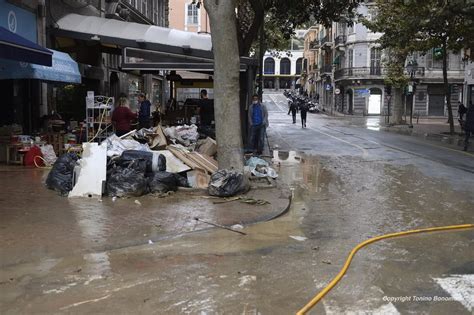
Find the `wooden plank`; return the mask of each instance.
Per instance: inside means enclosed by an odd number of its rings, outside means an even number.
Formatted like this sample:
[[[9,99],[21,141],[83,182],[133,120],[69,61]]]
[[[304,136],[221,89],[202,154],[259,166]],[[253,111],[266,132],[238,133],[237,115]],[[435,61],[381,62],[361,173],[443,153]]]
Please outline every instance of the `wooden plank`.
[[[196,152],[193,152],[188,154],[188,157],[194,161],[196,163],[201,166],[206,170],[211,173],[216,172],[217,170],[217,166],[212,163],[205,158],[205,157],[200,154]]]
[[[187,156],[186,152],[185,152],[174,146],[168,146],[167,149],[174,155],[184,163],[193,169],[199,168],[203,168]]]

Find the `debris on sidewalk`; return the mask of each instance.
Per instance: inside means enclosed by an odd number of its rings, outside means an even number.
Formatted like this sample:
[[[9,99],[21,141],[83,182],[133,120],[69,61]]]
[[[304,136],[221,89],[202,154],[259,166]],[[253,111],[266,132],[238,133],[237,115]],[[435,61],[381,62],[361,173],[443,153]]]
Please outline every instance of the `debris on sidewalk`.
[[[270,204],[270,202],[265,200],[239,196],[240,197],[223,198],[223,200],[221,200],[213,202],[215,204],[220,204],[235,201],[239,201],[243,203],[251,204],[256,205],[261,205]]]
[[[58,192],[62,195],[66,195],[73,189],[72,182],[74,173],[74,169],[77,163],[78,157],[75,153],[66,153],[58,158],[54,164],[52,170],[50,171],[46,180],[46,186],[50,189],[54,190]]]
[[[186,147],[190,147],[194,148],[199,137],[199,134],[197,130],[197,126],[193,124],[194,125],[186,125],[173,127],[169,127],[164,129],[164,134],[170,138],[171,142],[178,144],[184,145]]]
[[[301,236],[296,236],[290,235],[289,237],[295,240],[299,241],[303,241],[307,240],[307,237]]]
[[[98,143],[83,143],[83,152],[82,157],[79,161],[79,165],[75,171],[77,180],[73,188],[67,197],[83,197],[102,196],[103,192],[103,182],[105,182],[106,178],[107,149],[106,144],[98,145]]]
[[[208,188],[208,192],[211,196],[226,197],[230,197],[247,190],[249,186],[247,181],[245,179],[243,174],[233,170],[220,170],[212,174],[210,182]]]
[[[214,156],[217,152],[217,145],[216,141],[209,137],[206,138],[206,139],[198,141],[196,151],[204,155],[210,156]]]
[[[193,219],[197,222],[200,222],[208,224],[219,228],[227,230],[244,235],[248,235],[247,234],[241,231],[236,230],[230,227],[222,225],[207,221],[201,219],[197,217],[196,217]]]
[[[257,177],[264,177],[277,178],[278,176],[277,172],[272,168],[270,167],[268,162],[260,158],[256,157],[250,157],[246,162],[246,169],[251,172],[251,174]]]

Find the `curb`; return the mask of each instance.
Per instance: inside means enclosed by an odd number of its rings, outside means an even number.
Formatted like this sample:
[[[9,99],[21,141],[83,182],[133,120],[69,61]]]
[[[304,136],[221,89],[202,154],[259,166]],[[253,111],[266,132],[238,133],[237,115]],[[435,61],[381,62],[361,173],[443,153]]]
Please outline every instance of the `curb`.
[[[463,141],[463,137],[458,134],[452,135],[443,134],[439,133],[424,133],[416,131],[412,129],[406,129],[390,127],[385,127],[381,126],[380,129],[381,131],[390,132],[410,136],[422,138],[429,140],[435,141],[452,144],[456,144],[457,145],[459,141]]]

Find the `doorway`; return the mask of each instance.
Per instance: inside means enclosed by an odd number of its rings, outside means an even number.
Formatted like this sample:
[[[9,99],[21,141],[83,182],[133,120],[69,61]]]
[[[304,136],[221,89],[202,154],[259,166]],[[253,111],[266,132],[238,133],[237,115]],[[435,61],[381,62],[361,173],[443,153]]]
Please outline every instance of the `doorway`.
[[[445,95],[434,94],[430,94],[429,97],[429,106],[428,115],[431,116],[444,116]]]
[[[368,108],[368,114],[371,115],[379,115],[381,114],[382,100],[382,93],[381,89],[375,88],[371,88],[370,91],[369,101]]]

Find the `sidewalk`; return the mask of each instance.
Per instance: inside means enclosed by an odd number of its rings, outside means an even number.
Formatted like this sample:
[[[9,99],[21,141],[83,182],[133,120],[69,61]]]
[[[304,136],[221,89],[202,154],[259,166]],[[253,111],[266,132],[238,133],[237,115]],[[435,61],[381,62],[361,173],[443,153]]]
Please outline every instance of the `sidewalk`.
[[[184,189],[168,196],[160,198],[152,195],[126,199],[113,199],[105,196],[100,199],[94,198],[72,198],[62,197],[43,186],[48,171],[21,167],[0,166],[0,184],[2,188],[0,195],[0,214],[2,221],[0,228],[0,236],[2,252],[0,264],[3,267],[50,258],[58,258],[79,254],[100,252],[113,249],[149,244],[195,231],[209,229],[211,225],[196,221],[194,217],[217,224],[229,226],[236,224],[245,225],[270,220],[282,214],[289,208],[291,195],[288,188],[279,185],[278,180],[272,187],[264,183],[265,188],[253,188],[243,197],[264,200],[271,203],[260,205],[249,204],[238,200],[222,203],[223,199],[212,198],[203,190]]]
[[[447,122],[447,118],[443,117],[444,118],[427,118],[413,119],[413,128],[410,128],[408,124],[404,125],[383,126],[381,123],[381,130],[414,136],[426,138],[430,140],[436,140],[452,144],[458,145],[459,141],[463,141],[463,133],[456,118],[454,125],[456,134],[452,135],[449,132],[449,125]]]

